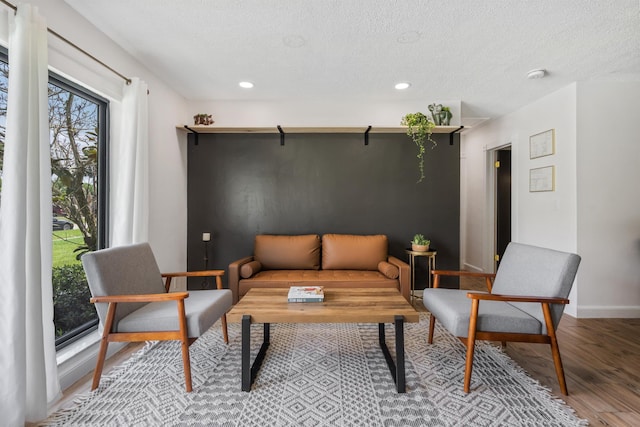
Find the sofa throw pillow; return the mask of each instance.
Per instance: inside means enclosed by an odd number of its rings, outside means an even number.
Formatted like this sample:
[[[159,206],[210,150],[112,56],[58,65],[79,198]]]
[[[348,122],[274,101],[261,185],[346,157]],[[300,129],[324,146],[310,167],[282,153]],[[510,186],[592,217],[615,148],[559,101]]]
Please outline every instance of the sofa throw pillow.
[[[381,261],[378,265],[378,270],[389,279],[397,279],[399,276],[399,268],[396,266],[390,263],[385,261]]]
[[[336,234],[325,234],[322,238],[322,270],[366,270],[377,271],[379,262],[387,260],[388,240],[385,235],[358,235]]]
[[[255,238],[254,259],[262,264],[262,269],[267,270],[318,270],[320,267],[320,237],[316,234],[310,235],[257,235]]]
[[[243,278],[249,278],[251,277],[262,269],[262,266],[260,262],[254,260],[245,264],[243,264],[240,268],[240,276]]]

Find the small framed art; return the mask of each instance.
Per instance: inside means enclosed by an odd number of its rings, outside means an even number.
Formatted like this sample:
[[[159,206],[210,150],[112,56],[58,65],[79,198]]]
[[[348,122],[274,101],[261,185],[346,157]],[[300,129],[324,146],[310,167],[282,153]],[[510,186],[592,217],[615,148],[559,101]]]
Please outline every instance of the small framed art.
[[[546,131],[530,136],[530,159],[532,159],[546,156],[551,155],[555,153],[555,130],[551,129]]]
[[[530,169],[530,173],[529,192],[536,192],[555,191],[555,166],[548,166],[545,167]]]

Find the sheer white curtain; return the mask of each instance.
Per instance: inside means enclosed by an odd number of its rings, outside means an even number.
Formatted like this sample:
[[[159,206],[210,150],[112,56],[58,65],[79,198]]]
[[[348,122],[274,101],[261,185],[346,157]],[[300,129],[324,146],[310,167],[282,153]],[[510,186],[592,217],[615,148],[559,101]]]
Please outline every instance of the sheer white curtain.
[[[3,425],[24,425],[25,421],[36,421],[47,416],[47,403],[55,399],[60,392],[55,354],[51,268],[52,262],[52,212],[47,83],[47,29],[43,18],[38,15],[37,9],[27,4],[19,4],[8,45],[10,67],[2,191],[0,211],[0,415]]]
[[[123,92],[123,99],[119,116],[113,123],[112,133],[115,137],[111,141],[111,149],[110,168],[112,180],[111,185],[111,246],[115,246],[148,241],[149,197],[149,159],[147,84],[137,78],[133,78],[130,85],[125,85]]]

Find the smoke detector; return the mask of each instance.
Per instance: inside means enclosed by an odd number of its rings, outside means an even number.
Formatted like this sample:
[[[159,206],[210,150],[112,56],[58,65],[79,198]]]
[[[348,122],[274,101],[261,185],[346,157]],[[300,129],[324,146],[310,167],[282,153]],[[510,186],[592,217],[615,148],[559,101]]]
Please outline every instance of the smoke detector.
[[[529,71],[527,74],[527,79],[540,79],[546,76],[546,70],[542,69],[536,69]]]

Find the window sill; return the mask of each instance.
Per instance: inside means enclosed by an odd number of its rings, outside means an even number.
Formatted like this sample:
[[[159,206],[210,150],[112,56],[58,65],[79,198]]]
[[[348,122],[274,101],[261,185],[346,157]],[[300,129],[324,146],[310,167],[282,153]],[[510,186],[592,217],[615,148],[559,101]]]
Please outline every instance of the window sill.
[[[94,369],[99,348],[100,338],[100,332],[95,331],[58,351],[56,357],[58,368],[58,376],[62,390],[66,389],[72,385]],[[107,359],[126,346],[127,343],[120,343],[116,342],[109,345],[107,353]]]

